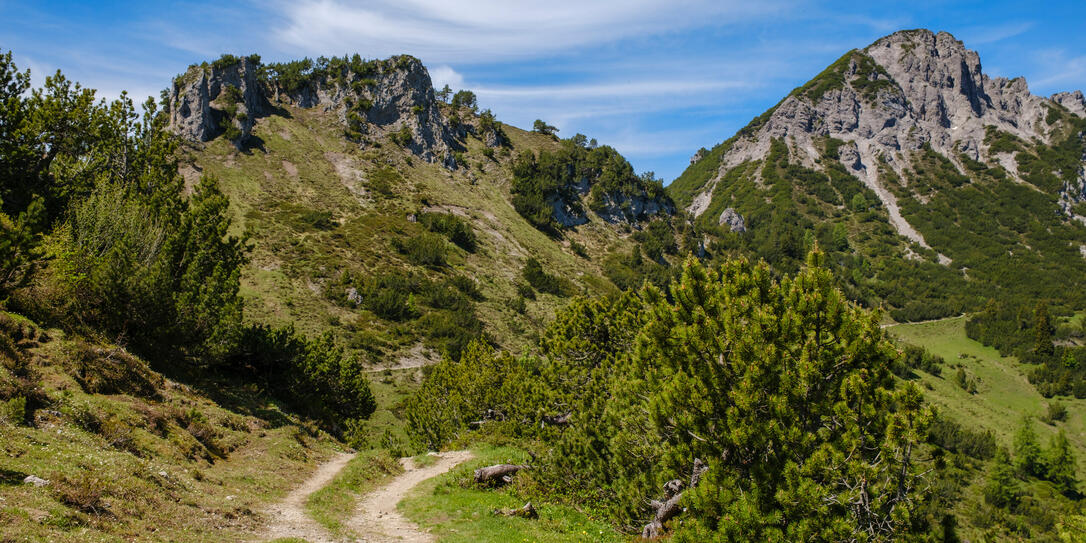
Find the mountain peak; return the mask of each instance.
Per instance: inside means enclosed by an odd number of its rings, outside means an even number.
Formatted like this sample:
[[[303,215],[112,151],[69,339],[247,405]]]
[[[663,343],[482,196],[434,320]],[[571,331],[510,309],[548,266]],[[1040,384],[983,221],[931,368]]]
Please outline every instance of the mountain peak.
[[[1081,93],[1061,93],[1048,98],[1032,95],[1024,78],[991,78],[983,73],[980,56],[951,34],[919,29],[895,32],[862,49],[850,51],[694,165],[672,185],[679,204],[696,216],[711,210],[714,215],[731,204],[715,202],[715,188],[743,165],[765,164],[783,152],[791,164],[833,177],[832,169],[841,168],[877,196],[891,226],[900,235],[923,248],[931,248],[921,232],[905,219],[897,198],[929,198],[906,185],[909,178],[927,170],[932,159],[946,164],[946,175],[965,180],[981,162],[999,169],[1008,180],[1030,186],[1028,171],[1019,172],[1019,163],[1005,141],[1049,144],[1066,137],[1074,116],[1086,117],[1086,102]],[[1059,193],[1065,212],[1086,197],[1086,174]],[[761,168],[754,166],[744,168],[756,183],[763,183]],[[939,255],[938,262],[951,262]]]

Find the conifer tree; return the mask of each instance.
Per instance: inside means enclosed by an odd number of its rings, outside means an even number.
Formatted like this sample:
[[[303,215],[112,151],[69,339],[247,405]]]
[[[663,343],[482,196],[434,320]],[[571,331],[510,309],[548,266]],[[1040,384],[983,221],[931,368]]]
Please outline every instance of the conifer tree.
[[[984,488],[984,497],[988,503],[997,507],[1012,507],[1017,504],[1019,496],[1019,487],[1009,455],[1005,449],[999,447],[993,460],[992,466],[989,471],[987,482]]]
[[[1034,330],[1035,342],[1034,351],[1040,355],[1051,355],[1055,352],[1052,340],[1053,330],[1048,316],[1047,305],[1043,302],[1038,302],[1035,310],[1034,323]]]
[[[1041,477],[1044,473],[1041,455],[1041,449],[1030,418],[1024,417],[1020,426],[1014,437],[1015,467],[1024,475]]]
[[[1076,460],[1065,432],[1061,429],[1051,440],[1045,455],[1045,463],[1046,478],[1054,483],[1060,491],[1066,494],[1072,494],[1077,491]]]

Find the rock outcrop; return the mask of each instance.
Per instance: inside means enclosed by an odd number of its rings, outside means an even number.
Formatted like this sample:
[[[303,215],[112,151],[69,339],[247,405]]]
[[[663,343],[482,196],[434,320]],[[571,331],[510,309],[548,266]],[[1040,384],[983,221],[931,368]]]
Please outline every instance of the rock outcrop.
[[[172,87],[168,92],[169,101],[170,129],[182,137],[192,142],[206,142],[228,132],[235,143],[241,143],[248,139],[256,117],[267,115],[269,108],[258,74],[259,64],[248,56],[217,61],[208,65],[195,65],[174,79]]]
[[[258,59],[249,57],[237,58],[227,56],[210,64],[195,65],[176,79],[169,93],[170,129],[191,142],[205,142],[225,134],[240,147],[248,140],[256,118],[276,113],[280,107],[317,108],[336,116],[348,135],[363,144],[379,138],[389,138],[429,162],[441,162],[452,169],[456,166],[451,151],[459,148],[454,132],[440,110],[428,72],[418,59],[408,56],[365,62],[344,60],[336,64],[296,68],[289,76],[276,72],[285,65],[260,66]]]
[[[718,224],[721,226],[727,225],[731,232],[735,232],[739,233],[746,232],[745,219],[734,209],[729,207],[724,210],[719,217]]]

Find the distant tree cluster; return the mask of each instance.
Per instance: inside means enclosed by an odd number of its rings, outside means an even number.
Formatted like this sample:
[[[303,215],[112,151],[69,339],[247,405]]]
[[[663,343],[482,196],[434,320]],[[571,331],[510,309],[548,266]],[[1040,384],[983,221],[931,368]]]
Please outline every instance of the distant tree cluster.
[[[620,202],[628,203],[635,197],[670,203],[661,181],[651,177],[638,176],[625,158],[610,146],[585,147],[583,137],[577,140],[562,140],[559,150],[520,154],[514,162],[512,188],[514,208],[535,227],[555,234],[563,228],[553,217],[555,205],[568,206],[572,213],[579,214],[584,212],[577,186],[584,184],[589,187],[588,206],[599,213]]]

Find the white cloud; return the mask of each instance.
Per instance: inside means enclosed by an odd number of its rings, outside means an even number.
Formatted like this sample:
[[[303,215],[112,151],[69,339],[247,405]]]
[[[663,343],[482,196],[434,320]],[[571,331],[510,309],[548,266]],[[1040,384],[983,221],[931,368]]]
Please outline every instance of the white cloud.
[[[338,54],[345,50],[365,52],[366,56],[384,56],[404,52],[413,54],[428,62],[470,62],[535,56],[628,38],[641,38],[686,28],[710,25],[734,24],[779,12],[791,0],[766,0],[755,3],[738,0],[632,0],[616,1],[551,0],[547,2],[496,0],[476,0],[468,2],[450,2],[446,0],[372,0],[364,2],[348,2],[340,0],[301,0],[277,5],[286,24],[277,31],[283,45],[316,54]]]
[[[464,80],[463,76],[448,65],[441,65],[428,70],[435,89],[440,89],[447,85],[453,90],[464,89]]]
[[[627,97],[650,97],[666,95],[690,94],[729,89],[748,88],[753,86],[750,82],[725,80],[713,81],[689,81],[660,79],[634,82],[606,83],[599,83],[583,85],[508,87],[480,87],[475,89],[476,94],[483,97],[531,99],[548,98],[573,99],[577,100],[606,98],[611,99],[619,99]]]

